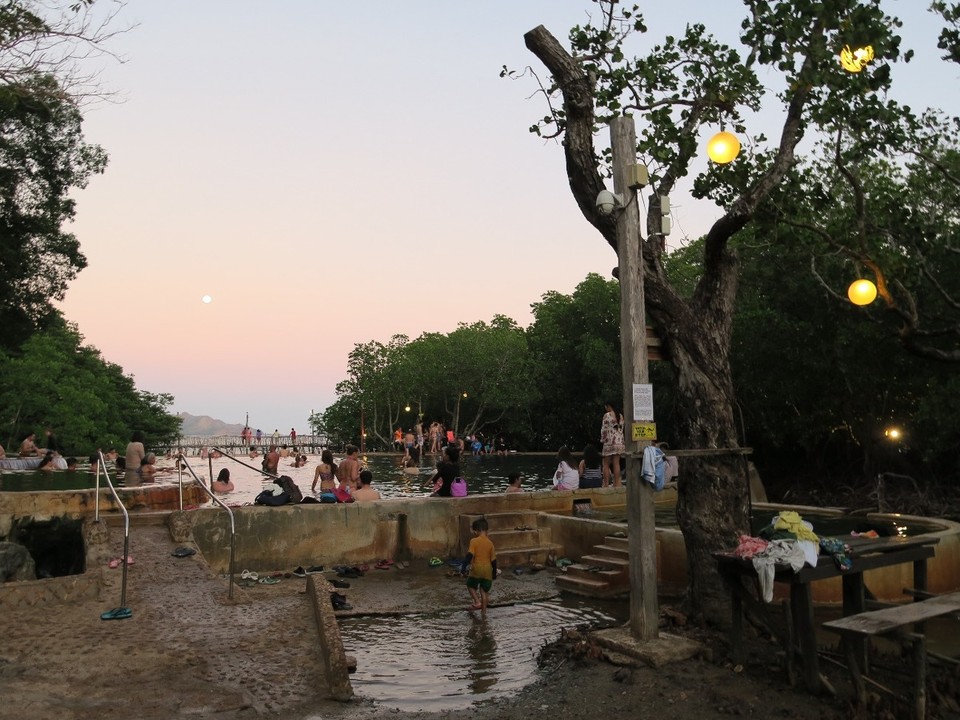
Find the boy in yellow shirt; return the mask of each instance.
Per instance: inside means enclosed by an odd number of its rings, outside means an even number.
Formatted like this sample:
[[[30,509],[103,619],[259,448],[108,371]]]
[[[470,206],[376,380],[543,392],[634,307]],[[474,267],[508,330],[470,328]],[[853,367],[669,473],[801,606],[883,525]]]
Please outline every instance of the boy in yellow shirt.
[[[470,542],[467,555],[461,566],[461,574],[467,574],[467,569],[470,565],[470,571],[466,583],[473,601],[470,610],[480,610],[485,613],[488,602],[488,595],[497,572],[495,547],[488,536],[489,525],[486,519],[480,518],[473,522],[471,527],[474,535]]]

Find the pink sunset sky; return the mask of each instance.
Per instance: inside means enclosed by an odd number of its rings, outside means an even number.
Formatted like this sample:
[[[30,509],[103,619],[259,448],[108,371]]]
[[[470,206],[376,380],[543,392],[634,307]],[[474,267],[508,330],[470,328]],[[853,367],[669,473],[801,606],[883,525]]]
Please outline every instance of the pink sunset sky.
[[[95,104],[85,110],[87,140],[102,145],[111,157],[106,172],[78,194],[78,214],[72,227],[90,264],[70,286],[61,310],[105,357],[134,376],[139,389],[175,395],[174,410],[241,424],[248,412],[253,428],[307,431],[307,417],[335,401],[335,384],[345,378],[347,355],[356,343],[454,330],[459,322],[488,321],[498,313],[529,325],[531,304],[548,291],[570,293],[589,271],[609,277],[617,256],[582,218],[567,187],[561,147],[531,135],[527,128],[546,112],[533,80],[501,80],[500,68],[544,70],[523,45],[523,33],[542,23],[560,39],[597,8],[587,0],[335,3],[297,0],[281,3],[211,0],[131,1],[114,24],[135,26],[109,45],[125,62],[105,62],[100,83],[120,101]],[[668,33],[680,34],[686,22],[704,22],[717,36],[734,43],[744,7],[736,1],[649,3],[650,32],[636,44],[641,51]],[[719,211],[693,202],[686,188],[673,197],[674,246],[705,231]],[[923,2],[889,2],[889,11],[922,27],[917,63],[934,61],[936,23]]]

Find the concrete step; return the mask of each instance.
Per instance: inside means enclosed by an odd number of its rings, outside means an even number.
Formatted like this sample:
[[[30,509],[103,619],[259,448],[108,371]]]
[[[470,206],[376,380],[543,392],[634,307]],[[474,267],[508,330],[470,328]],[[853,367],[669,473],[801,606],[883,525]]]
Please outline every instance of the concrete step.
[[[604,581],[572,576],[568,573],[556,575],[556,584],[561,591],[584,596],[598,598],[610,598],[629,594],[629,586],[622,584],[613,585]]]
[[[512,548],[525,547],[536,545],[550,544],[551,534],[548,529],[539,530],[535,529],[528,530],[506,530],[490,531],[488,535],[498,551]]]
[[[609,535],[604,538],[604,546],[622,548],[626,551],[629,547],[629,541],[627,537],[620,537]]]
[[[604,544],[602,545],[596,545],[593,547],[595,554],[608,555],[614,558],[629,558],[629,549],[625,546]]]
[[[560,546],[549,544],[503,549],[497,548],[497,569],[531,565],[535,563],[546,565],[548,555],[555,555],[561,550]]]
[[[588,580],[601,581],[612,583],[625,583],[628,578],[627,573],[623,570],[600,566],[601,565],[591,565],[580,563],[576,563],[566,568],[566,574],[570,576],[583,578]]]
[[[627,572],[629,568],[629,558],[623,557],[613,557],[605,555],[596,555],[592,554],[583,556],[578,564],[587,566],[596,565]]]
[[[165,511],[141,511],[129,512],[129,517],[130,527],[165,526],[171,511],[167,510]],[[101,512],[100,519],[109,527],[116,527],[123,528],[124,524],[124,517],[122,513],[118,512],[105,513]]]
[[[513,530],[517,528],[524,528],[536,529],[538,526],[537,512],[508,512],[504,513],[495,513],[484,515],[488,523],[490,532],[505,530]],[[470,516],[470,523],[480,515],[476,516]]]

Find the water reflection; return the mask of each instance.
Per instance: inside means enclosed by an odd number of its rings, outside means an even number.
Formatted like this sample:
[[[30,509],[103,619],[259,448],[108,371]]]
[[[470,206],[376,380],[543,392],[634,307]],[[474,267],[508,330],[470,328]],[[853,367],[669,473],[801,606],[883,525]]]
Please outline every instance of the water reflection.
[[[559,638],[561,628],[588,625],[594,627],[610,626],[627,621],[627,603],[595,601],[565,597],[543,602],[488,609],[486,620],[477,613],[464,612],[422,613],[401,616],[344,618],[339,622],[346,652],[357,657],[358,669],[350,679],[356,693],[386,707],[409,711],[435,711],[467,708],[472,704],[517,692],[535,680],[538,673],[537,656],[544,645]]]

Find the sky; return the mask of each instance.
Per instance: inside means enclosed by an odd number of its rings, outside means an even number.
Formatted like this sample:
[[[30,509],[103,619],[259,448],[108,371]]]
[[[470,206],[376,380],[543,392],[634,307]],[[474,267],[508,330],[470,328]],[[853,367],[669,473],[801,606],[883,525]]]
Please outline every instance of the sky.
[[[141,390],[174,395],[173,410],[261,428],[306,431],[308,416],[332,403],[354,344],[454,330],[460,322],[488,321],[500,313],[528,326],[532,305],[550,290],[570,294],[590,271],[609,277],[617,255],[579,213],[567,186],[562,148],[527,131],[546,111],[534,81],[500,79],[501,66],[547,74],[523,44],[523,34],[541,23],[561,41],[596,8],[589,0],[344,2],[298,0],[270,3],[241,0],[131,0],[119,11],[113,27],[128,28],[108,45],[124,61],[101,60],[100,85],[115,98],[85,108],[85,139],[106,149],[110,159],[106,172],[77,193],[77,216],[71,228],[90,264],[70,286],[60,309],[105,359],[124,368]],[[650,28],[640,47],[701,21],[722,38],[734,42],[743,5],[736,0],[676,0],[670,3],[640,3]],[[720,211],[693,200],[683,187],[672,197],[674,246],[705,232]],[[892,0],[889,10],[914,23],[930,63],[935,57],[935,23],[921,0]],[[924,56],[918,48],[915,92],[922,88]]]

